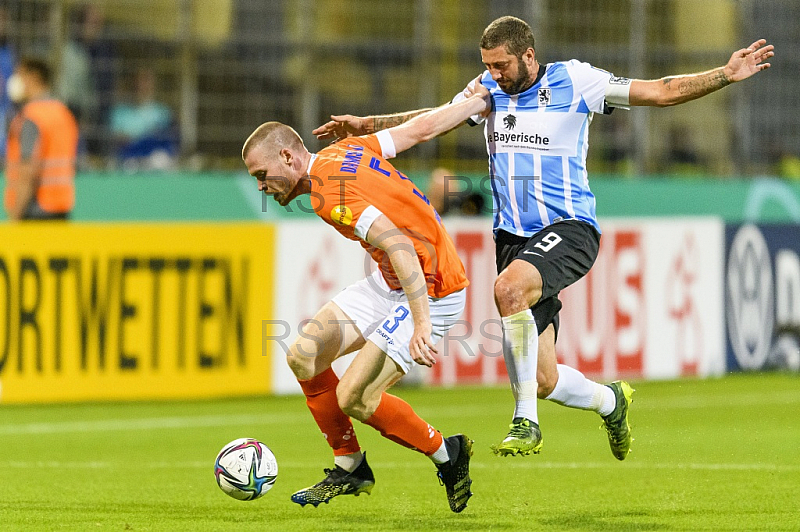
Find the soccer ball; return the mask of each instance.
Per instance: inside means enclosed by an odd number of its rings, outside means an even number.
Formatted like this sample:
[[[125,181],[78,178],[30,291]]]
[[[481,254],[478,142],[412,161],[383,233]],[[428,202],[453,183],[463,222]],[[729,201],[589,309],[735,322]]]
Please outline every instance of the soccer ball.
[[[223,447],[216,458],[215,467],[215,475],[217,483],[224,493],[238,500],[254,500],[266,494],[272,487],[276,480],[278,472],[278,466],[275,456],[267,446],[258,440],[249,438],[242,438],[233,441]]]

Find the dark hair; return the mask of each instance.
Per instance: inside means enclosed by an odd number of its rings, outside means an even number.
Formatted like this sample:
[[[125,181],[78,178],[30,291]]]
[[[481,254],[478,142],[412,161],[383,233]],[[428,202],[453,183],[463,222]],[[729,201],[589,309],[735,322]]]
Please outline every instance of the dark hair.
[[[19,61],[19,68],[36,75],[42,84],[48,87],[51,85],[52,76],[52,72],[47,62],[38,58],[26,57]]]
[[[535,49],[534,42],[534,37],[530,26],[524,21],[518,18],[511,16],[504,16],[495,20],[488,25],[484,31],[480,43],[480,47],[486,50],[490,50],[502,45],[505,46],[506,52],[520,58],[529,47]]]

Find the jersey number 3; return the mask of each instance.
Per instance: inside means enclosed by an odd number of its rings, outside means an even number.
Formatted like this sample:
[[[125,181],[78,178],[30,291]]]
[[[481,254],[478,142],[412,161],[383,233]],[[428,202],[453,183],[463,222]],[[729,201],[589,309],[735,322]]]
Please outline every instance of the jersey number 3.
[[[395,313],[399,315],[393,317],[393,324],[388,319],[383,325],[383,327],[387,332],[392,333],[396,330],[399,325],[399,323],[407,317],[409,313],[409,310],[402,306],[400,306],[395,309]]]

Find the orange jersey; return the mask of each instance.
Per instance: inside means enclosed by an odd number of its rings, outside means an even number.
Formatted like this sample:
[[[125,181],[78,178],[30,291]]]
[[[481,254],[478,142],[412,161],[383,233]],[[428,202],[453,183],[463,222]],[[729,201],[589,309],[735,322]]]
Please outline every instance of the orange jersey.
[[[64,104],[56,100],[47,99],[28,102],[14,119],[9,129],[7,156],[7,180],[10,185],[19,180],[19,167],[22,160],[20,139],[23,122],[27,119],[34,123],[39,131],[39,138],[34,152],[35,158],[41,162],[42,169],[38,179],[36,194],[36,201],[43,210],[50,213],[63,213],[72,211],[75,200],[75,191],[74,180],[79,134],[77,124],[72,114]],[[16,186],[6,186],[4,203],[8,211],[16,205]]]
[[[377,134],[345,139],[320,151],[312,161],[308,172],[311,180],[311,203],[317,215],[347,238],[358,241],[377,263],[386,282],[393,289],[402,289],[386,252],[366,242],[367,233],[372,222],[381,214],[385,215],[412,241],[427,282],[428,293],[431,297],[440,298],[466,287],[469,283],[451,238],[444,228],[438,215],[427,199],[408,178],[395,169],[385,158],[394,157],[394,145],[388,132],[381,131]]]

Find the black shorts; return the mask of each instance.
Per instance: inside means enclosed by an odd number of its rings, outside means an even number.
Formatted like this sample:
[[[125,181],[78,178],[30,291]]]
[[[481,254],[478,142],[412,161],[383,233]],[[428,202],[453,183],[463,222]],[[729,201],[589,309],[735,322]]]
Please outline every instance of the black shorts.
[[[495,238],[496,248],[496,262],[498,275],[514,260],[523,260],[535,266],[541,275],[543,283],[541,299],[531,308],[540,334],[552,322],[557,334],[559,325],[558,314],[562,306],[558,296],[559,292],[587,274],[597,258],[599,247],[600,235],[596,229],[588,223],[575,220],[566,220],[551,225],[530,237],[522,237],[499,230]]]

